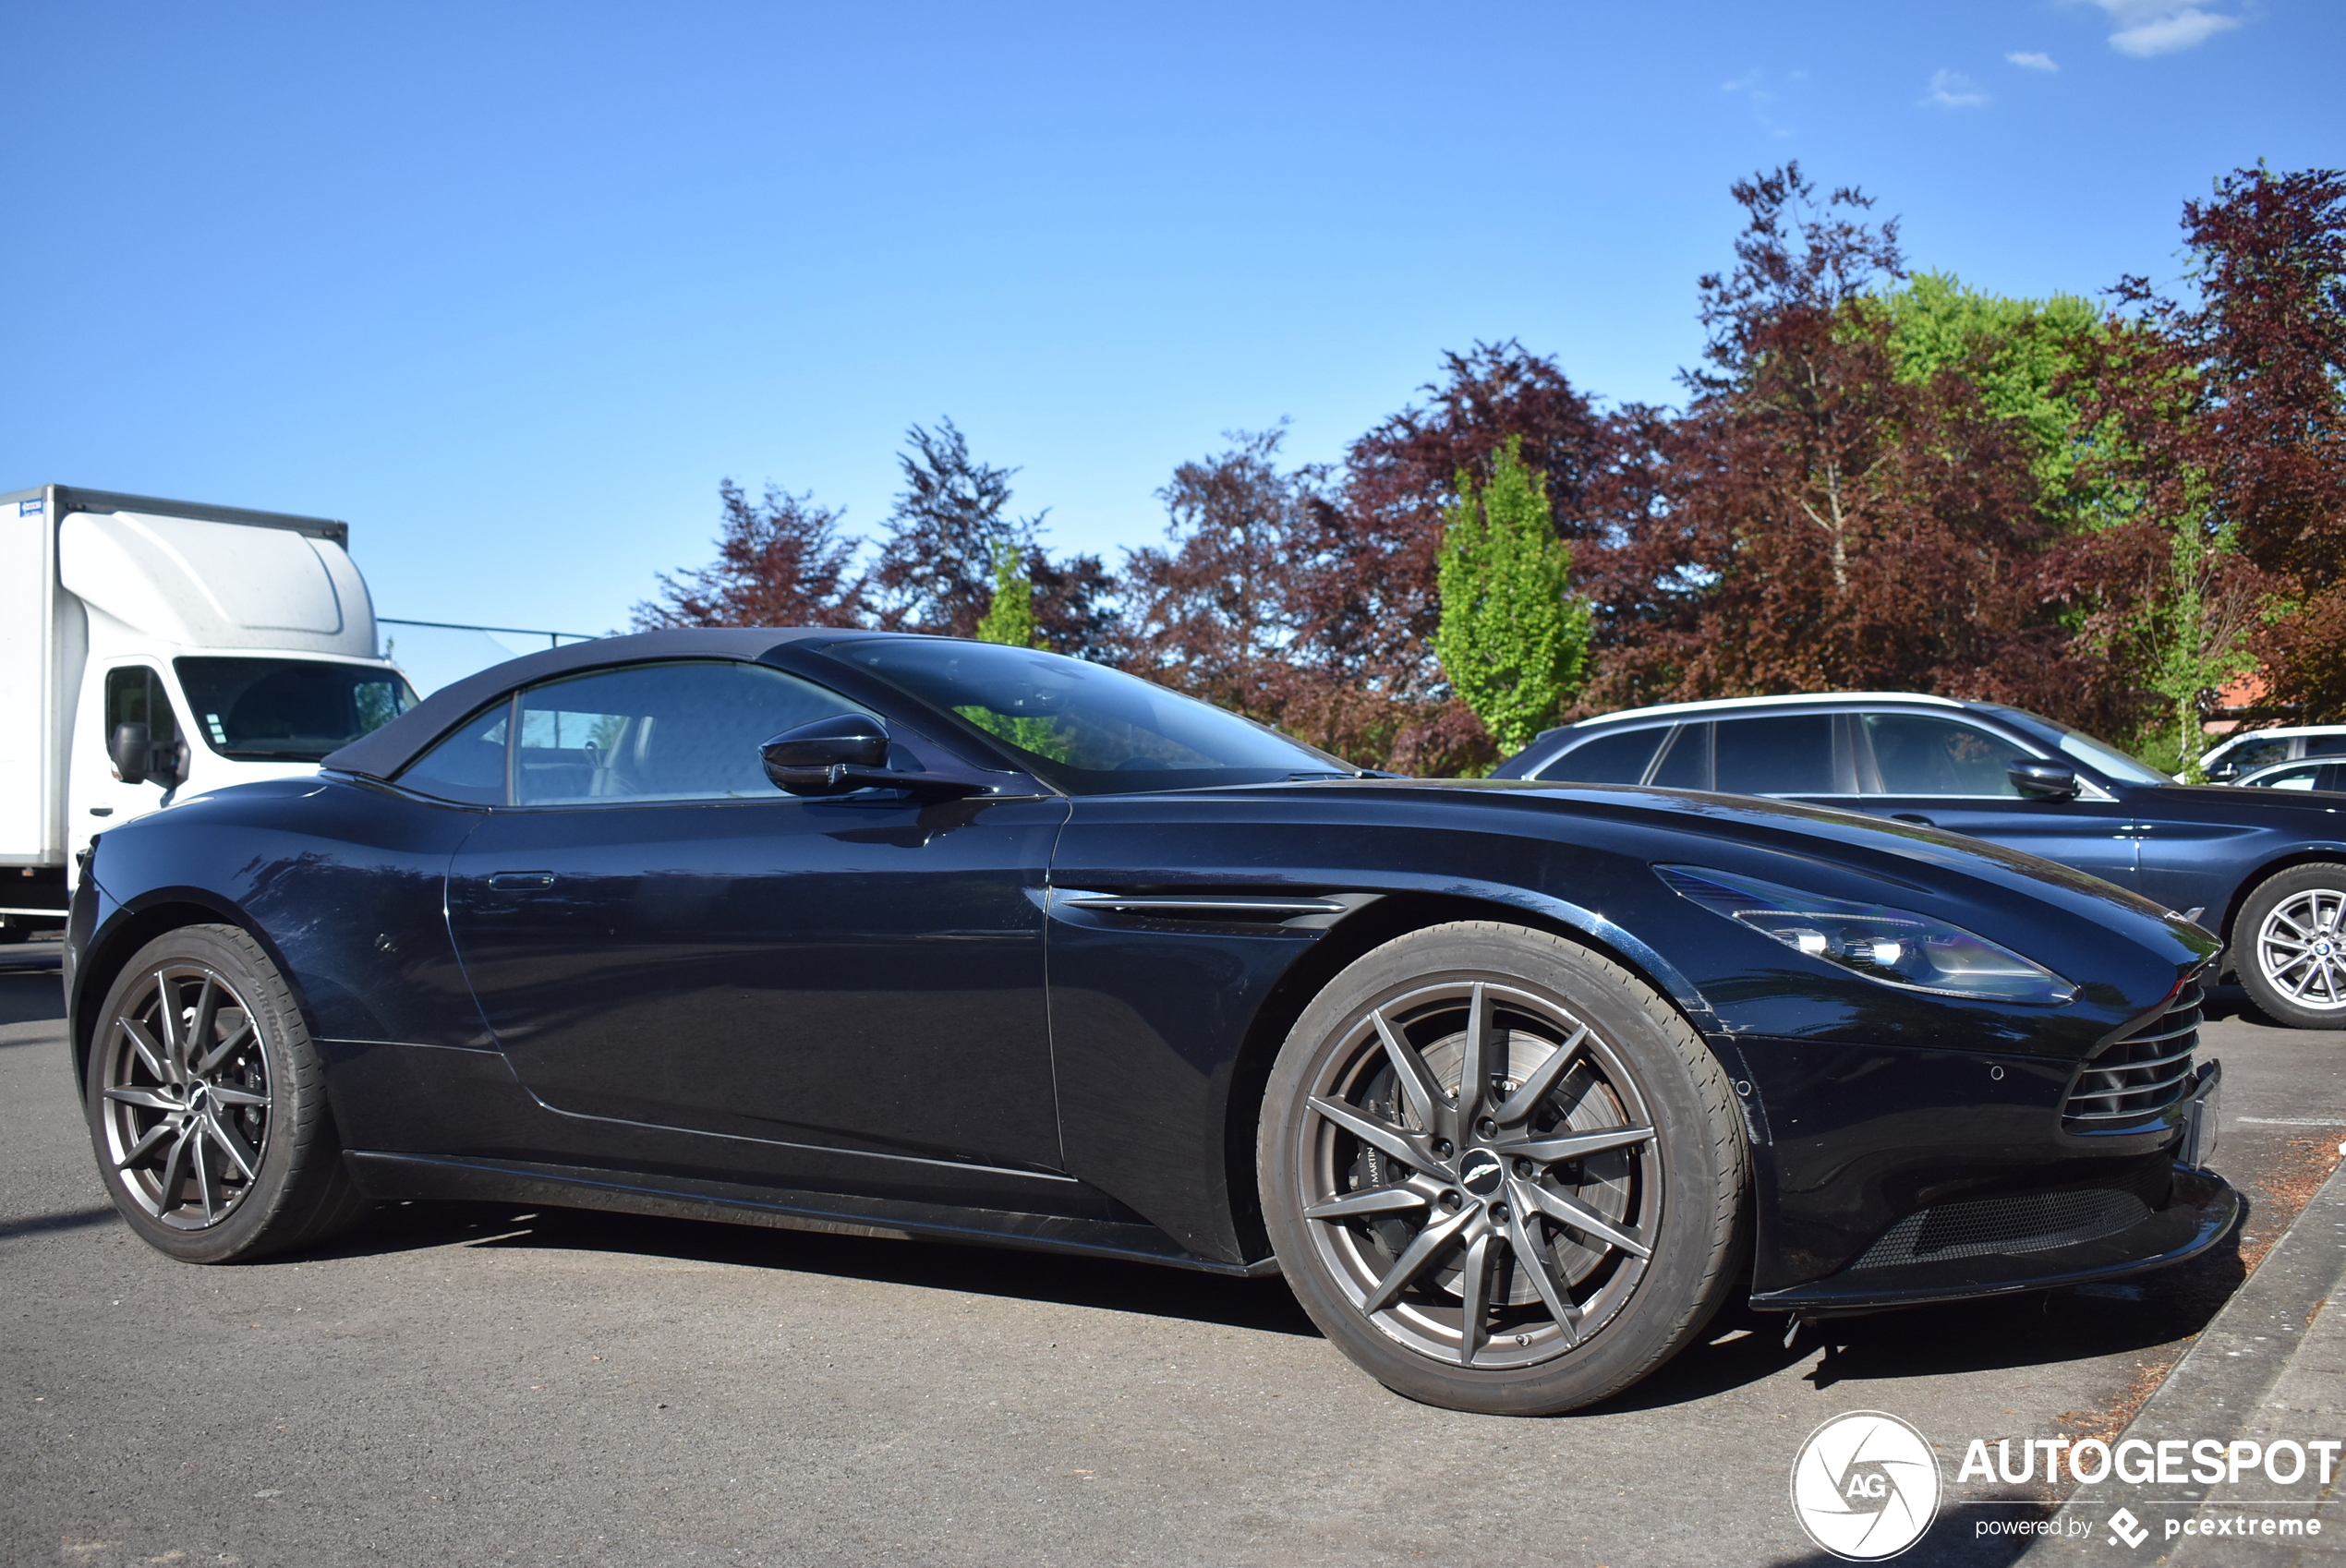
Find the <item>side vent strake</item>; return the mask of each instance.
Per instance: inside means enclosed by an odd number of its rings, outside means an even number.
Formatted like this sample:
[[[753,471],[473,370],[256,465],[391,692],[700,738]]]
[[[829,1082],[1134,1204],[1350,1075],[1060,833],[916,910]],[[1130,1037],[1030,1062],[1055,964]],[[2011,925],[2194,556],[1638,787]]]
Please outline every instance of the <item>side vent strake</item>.
[[[1380,897],[1375,894],[1289,895],[1200,892],[1119,893],[1058,888],[1051,891],[1052,906],[1091,914],[1148,921],[1211,924],[1268,924],[1304,929],[1323,929]]]

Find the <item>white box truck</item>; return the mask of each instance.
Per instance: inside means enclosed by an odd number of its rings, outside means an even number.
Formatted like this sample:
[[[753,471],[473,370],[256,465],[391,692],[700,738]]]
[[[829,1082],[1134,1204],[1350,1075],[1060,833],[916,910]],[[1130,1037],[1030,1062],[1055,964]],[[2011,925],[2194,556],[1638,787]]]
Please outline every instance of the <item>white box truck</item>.
[[[346,552],[347,525],[333,521],[49,485],[0,496],[0,942],[60,923],[79,869],[75,855],[95,833],[199,792],[238,782],[310,773],[321,756],[413,706],[415,695],[400,670],[380,657],[369,592]]]

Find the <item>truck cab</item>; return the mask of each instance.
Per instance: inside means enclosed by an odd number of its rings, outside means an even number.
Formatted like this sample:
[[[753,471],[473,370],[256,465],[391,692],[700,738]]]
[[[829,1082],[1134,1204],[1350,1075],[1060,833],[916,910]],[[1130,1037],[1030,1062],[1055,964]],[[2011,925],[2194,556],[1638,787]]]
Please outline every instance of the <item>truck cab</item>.
[[[370,594],[347,552],[347,525],[339,521],[53,486],[0,496],[0,940],[61,920],[78,870],[75,856],[96,832],[228,784],[312,773],[320,757],[411,707],[417,698],[402,671],[380,657]]]

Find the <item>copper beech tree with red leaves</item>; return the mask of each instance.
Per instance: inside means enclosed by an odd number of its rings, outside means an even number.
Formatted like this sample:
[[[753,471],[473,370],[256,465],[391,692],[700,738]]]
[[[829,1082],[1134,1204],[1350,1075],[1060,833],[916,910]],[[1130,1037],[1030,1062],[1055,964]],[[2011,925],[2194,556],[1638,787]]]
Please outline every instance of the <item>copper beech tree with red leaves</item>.
[[[1849,188],[1821,199],[1794,163],[1733,187],[1748,218],[1733,271],[1701,279],[1702,320],[1711,332],[1704,368],[1687,374],[1688,408],[1657,431],[1656,501],[1620,522],[1614,609],[1590,700],[1597,706],[1806,691],[1901,688],[2001,699],[2083,718],[2076,684],[2047,669],[2069,637],[2038,585],[2034,558],[2049,533],[2019,434],[1981,409],[1974,386],[1958,372],[1912,383],[1893,375],[1889,317],[1870,305],[1880,288],[1905,276],[1895,224],[1867,222],[1870,199]]]

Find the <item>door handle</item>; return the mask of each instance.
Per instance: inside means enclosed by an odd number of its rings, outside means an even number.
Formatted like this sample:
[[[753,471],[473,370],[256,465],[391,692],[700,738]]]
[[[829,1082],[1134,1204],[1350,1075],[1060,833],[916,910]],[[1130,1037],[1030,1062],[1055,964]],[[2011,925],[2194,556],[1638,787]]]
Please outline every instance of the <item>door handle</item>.
[[[1929,818],[1919,814],[1901,813],[1892,814],[1892,819],[1908,824],[1926,826],[1936,826],[1935,823]]]
[[[502,872],[492,874],[488,878],[489,887],[493,890],[507,891],[538,889],[550,887],[556,882],[555,873],[532,870],[532,872]]]

